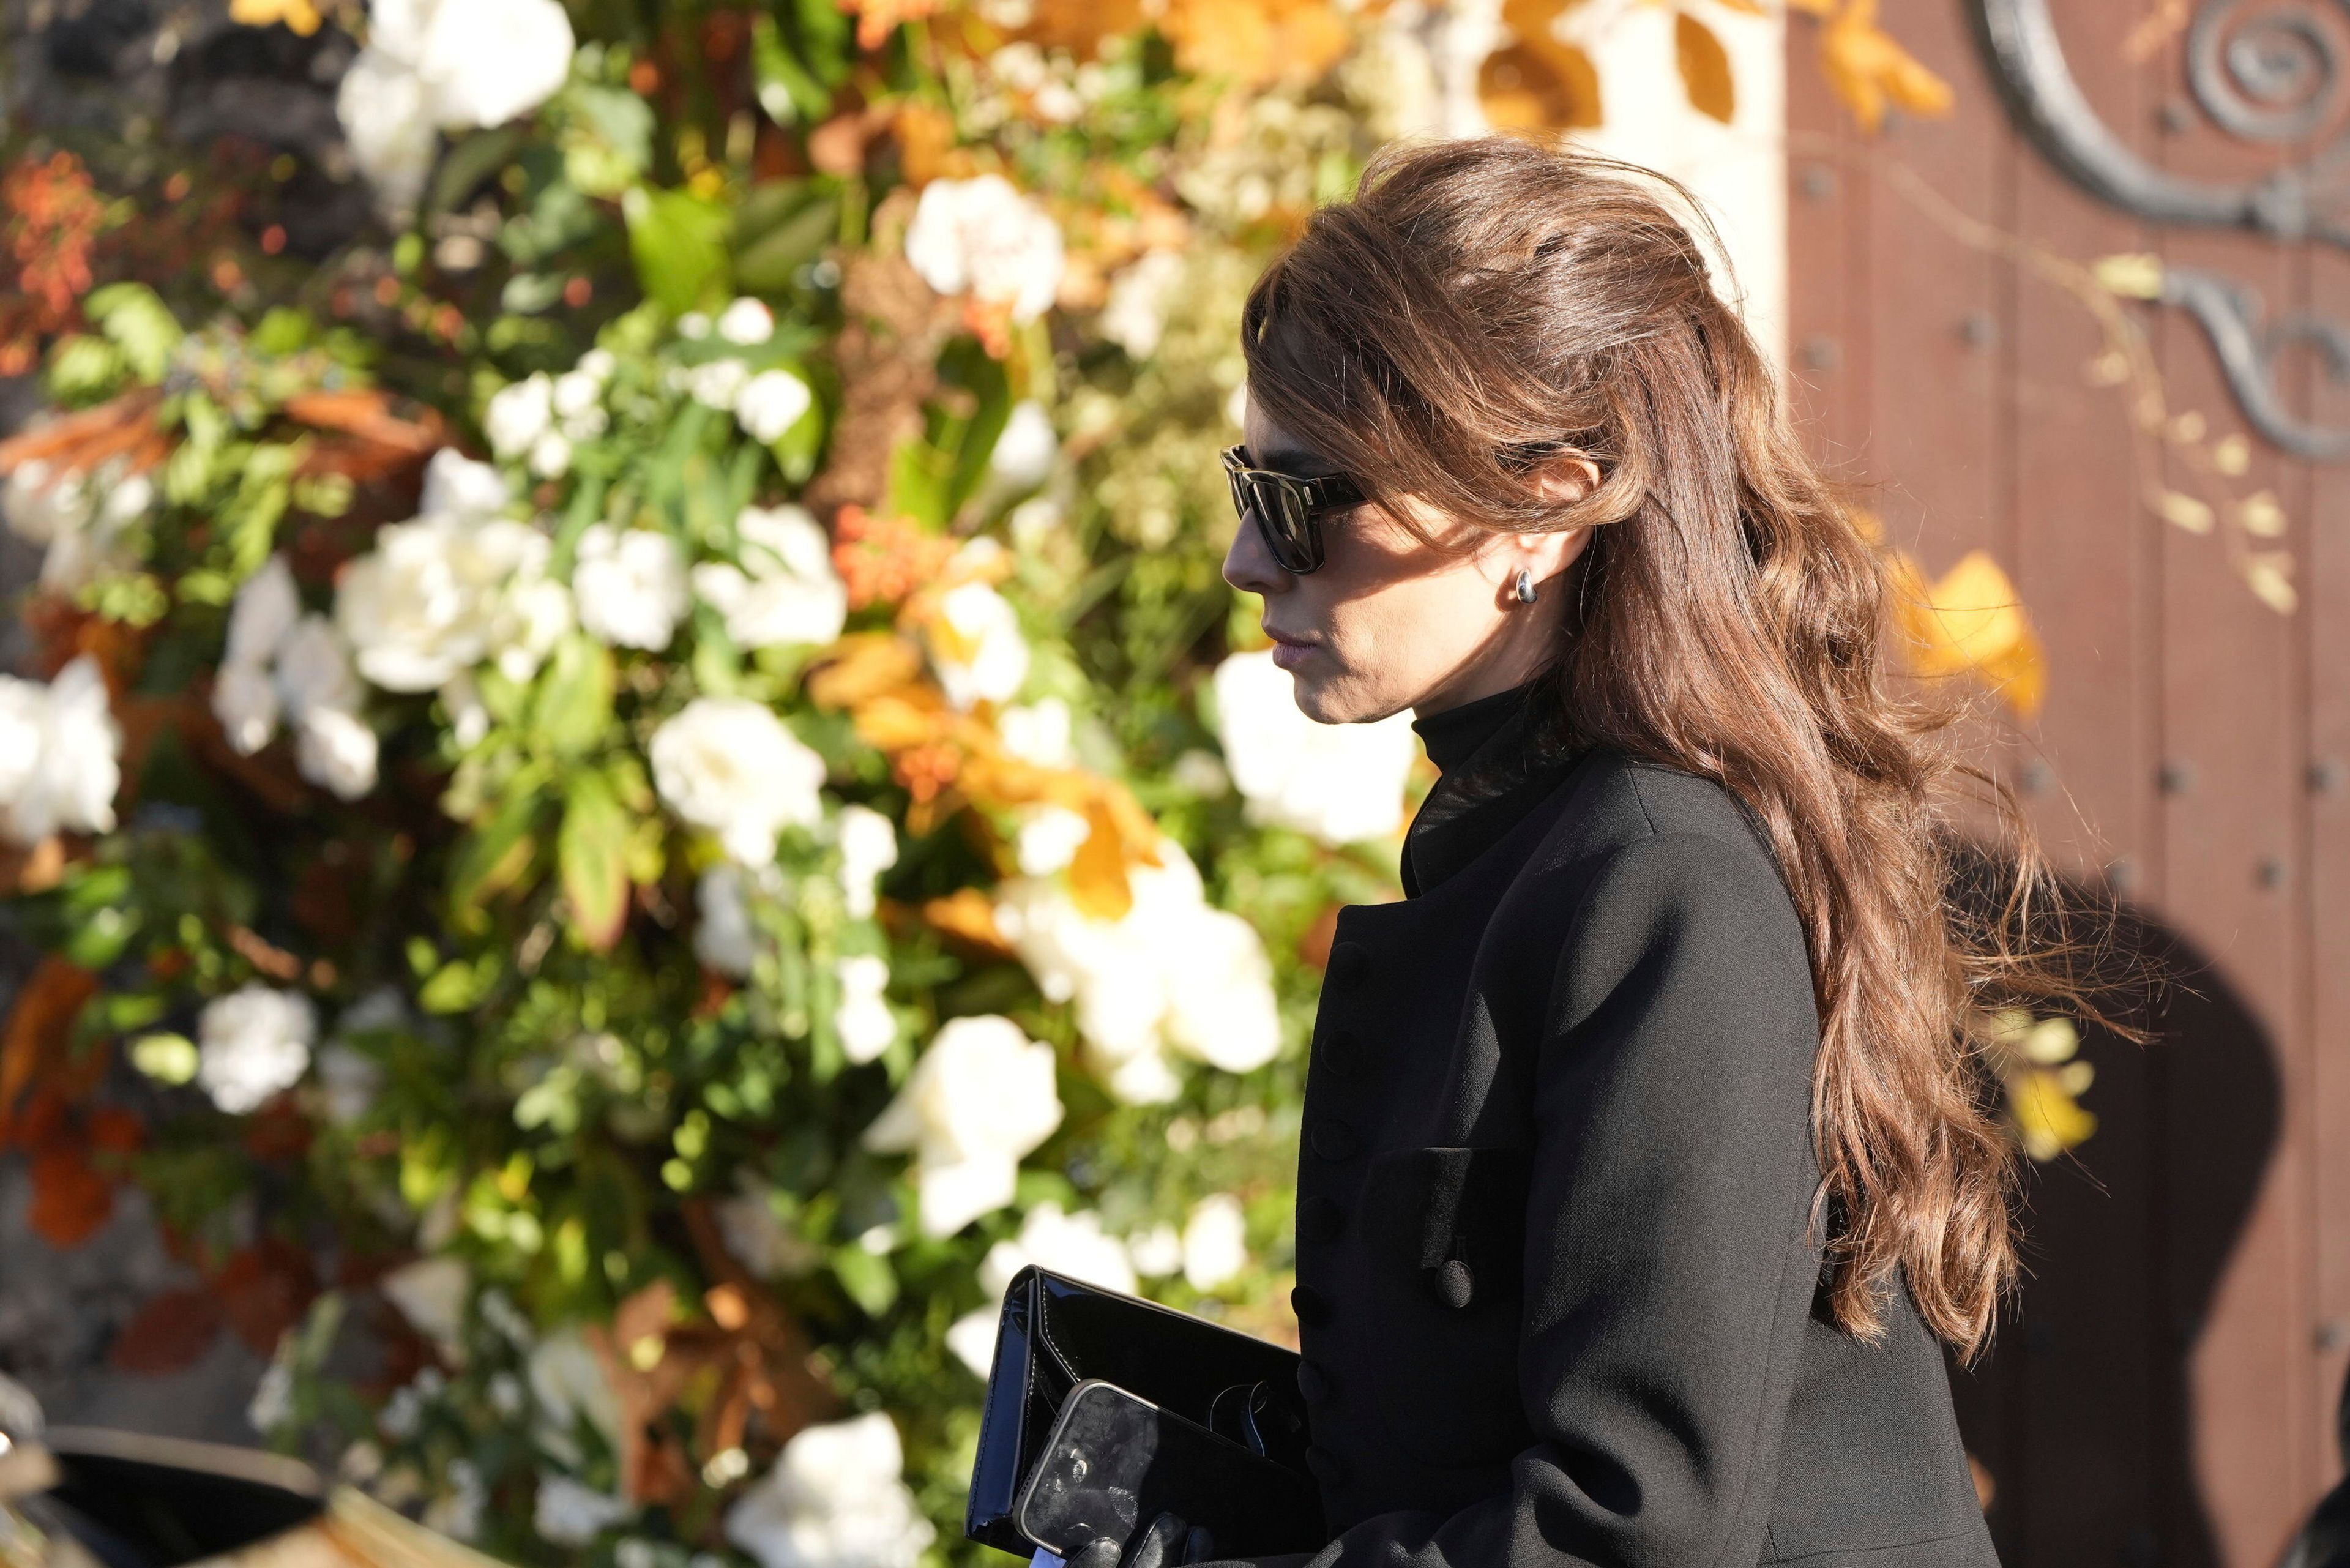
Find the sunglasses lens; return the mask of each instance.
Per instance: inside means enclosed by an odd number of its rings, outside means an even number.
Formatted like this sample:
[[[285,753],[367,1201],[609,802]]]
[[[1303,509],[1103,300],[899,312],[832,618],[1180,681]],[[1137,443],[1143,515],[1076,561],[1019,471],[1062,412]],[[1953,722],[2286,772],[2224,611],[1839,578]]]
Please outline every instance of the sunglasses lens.
[[[1273,556],[1284,570],[1294,572],[1309,571],[1319,565],[1315,532],[1304,500],[1295,488],[1269,479],[1259,479],[1249,483],[1249,509],[1253,513]]]

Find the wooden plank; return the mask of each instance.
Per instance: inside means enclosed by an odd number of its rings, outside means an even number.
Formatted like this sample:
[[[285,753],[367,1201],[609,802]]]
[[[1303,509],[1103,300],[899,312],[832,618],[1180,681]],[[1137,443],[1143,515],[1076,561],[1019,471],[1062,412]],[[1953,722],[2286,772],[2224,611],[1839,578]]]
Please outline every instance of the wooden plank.
[[[2163,760],[2176,786],[2162,799],[2162,909],[2212,964],[2209,987],[2230,1010],[2215,1033],[2191,1029],[2166,1044],[2176,1089],[2168,1114],[2176,1244],[2168,1271],[2168,1303],[2178,1327],[2194,1333],[2188,1386],[2196,1417],[2194,1475],[2220,1562],[2251,1565],[2272,1561],[2313,1497],[2310,1225],[2306,1122],[2282,1116],[2256,1198],[2230,1241],[2223,1272],[2212,1282],[2193,1242],[2205,1232],[2193,1201],[2208,1194],[2214,1162],[2260,1129],[2249,1073],[2223,1073],[2231,1030],[2250,1033],[2272,1065],[2287,1106],[2306,1101],[2309,1044],[2298,1004],[2305,932],[2288,885],[2299,846],[2301,727],[2295,624],[2256,600],[2230,573],[2216,538],[2165,529],[2161,556]],[[2245,236],[2169,231],[2161,236],[2167,262],[2224,270],[2281,309],[2296,298],[2294,269],[2285,250]],[[2241,424],[2207,342],[2175,311],[2160,317],[2161,360],[2177,410],[2200,411],[2222,430]],[[2165,163],[2187,172],[2247,178],[2273,167],[2274,151],[2237,142],[2188,113],[2162,146]],[[2293,463],[2257,442],[2251,480],[2289,495],[2299,488]],[[2184,82],[2175,40],[2158,80]]]

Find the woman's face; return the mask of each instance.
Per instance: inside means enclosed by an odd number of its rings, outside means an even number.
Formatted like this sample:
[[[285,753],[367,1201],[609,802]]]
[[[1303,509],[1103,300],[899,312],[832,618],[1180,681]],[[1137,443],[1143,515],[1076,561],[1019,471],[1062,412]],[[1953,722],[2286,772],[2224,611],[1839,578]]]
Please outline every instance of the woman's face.
[[[1515,686],[1538,672],[1555,653],[1564,607],[1558,577],[1582,550],[1588,529],[1530,535],[1490,531],[1406,496],[1392,504],[1409,512],[1436,545],[1422,542],[1378,504],[1324,516],[1325,565],[1305,576],[1289,574],[1276,564],[1253,522],[1239,523],[1222,573],[1234,588],[1263,596],[1263,629],[1274,640],[1274,661],[1292,674],[1295,701],[1305,715],[1323,722],[1367,722],[1409,709],[1428,714]],[[1243,432],[1252,464],[1308,477],[1334,470],[1250,403]],[[1573,460],[1542,472],[1534,482],[1544,497],[1565,502],[1583,493],[1598,476],[1587,461]],[[1538,591],[1534,604],[1520,603],[1514,587],[1523,567]]]

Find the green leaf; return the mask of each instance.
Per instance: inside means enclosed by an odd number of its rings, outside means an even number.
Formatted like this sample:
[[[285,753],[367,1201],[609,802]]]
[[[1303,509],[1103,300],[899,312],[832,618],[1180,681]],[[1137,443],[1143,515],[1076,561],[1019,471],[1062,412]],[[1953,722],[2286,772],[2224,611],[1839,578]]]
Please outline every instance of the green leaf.
[[[512,887],[525,872],[536,848],[530,838],[545,802],[539,792],[543,776],[535,771],[509,782],[506,794],[488,821],[467,835],[455,852],[450,876],[449,898],[452,911],[470,911]]]
[[[590,950],[606,951],[617,941],[625,922],[629,886],[627,871],[631,820],[604,773],[587,769],[575,775],[566,792],[565,815],[557,841],[557,864],[574,931]]]
[[[427,216],[453,210],[495,171],[512,160],[524,142],[525,131],[521,126],[507,126],[461,138],[437,169],[422,213]]]
[[[868,1251],[861,1243],[854,1242],[835,1249],[832,1254],[833,1272],[846,1293],[870,1316],[879,1317],[887,1313],[899,1295],[899,1280],[888,1258]]]
[[[140,283],[118,283],[93,291],[83,303],[84,315],[121,349],[132,370],[144,383],[161,382],[186,333],[156,293]]]
[[[699,305],[714,303],[731,288],[728,256],[733,218],[728,208],[683,190],[660,191],[639,185],[626,192],[621,204],[628,226],[630,253],[644,293],[673,313],[685,313]]]
[[[101,401],[118,390],[129,368],[125,355],[116,345],[99,336],[73,335],[60,339],[51,351],[46,375],[47,394],[56,401],[71,407]]]
[[[779,294],[795,286],[799,268],[817,258],[837,235],[839,221],[837,198],[804,182],[790,182],[755,187],[738,214],[735,275],[738,288],[753,294]]]
[[[615,670],[610,650],[584,634],[576,633],[558,643],[538,683],[530,720],[531,737],[546,752],[558,756],[578,755],[603,740],[613,720]]]
[[[776,123],[787,126],[803,119],[812,122],[822,119],[829,111],[831,94],[796,57],[771,15],[762,12],[753,23],[752,57],[759,105]]]
[[[449,961],[422,983],[418,992],[418,1005],[427,1013],[450,1014],[468,1011],[486,994],[494,974],[494,963],[486,959],[477,967],[461,960]]]

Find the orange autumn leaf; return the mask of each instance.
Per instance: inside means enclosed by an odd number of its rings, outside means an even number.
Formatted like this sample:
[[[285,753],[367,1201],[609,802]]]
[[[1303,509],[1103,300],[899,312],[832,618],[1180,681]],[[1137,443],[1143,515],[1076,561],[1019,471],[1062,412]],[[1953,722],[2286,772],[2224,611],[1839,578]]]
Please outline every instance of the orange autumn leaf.
[[[1586,51],[1576,45],[1523,38],[1487,56],[1479,67],[1479,99],[1489,122],[1500,130],[1590,129],[1602,125],[1604,115],[1598,71]]]
[[[1326,0],[1170,0],[1159,24],[1174,47],[1179,67],[1191,74],[1225,80],[1244,88],[1261,88],[1283,78],[1306,82],[1320,78],[1345,55],[1351,40],[1349,25]]]
[[[1897,610],[1913,670],[1927,678],[1970,674],[1997,691],[2020,717],[2028,721],[2036,714],[2045,695],[2046,674],[2043,650],[2009,577],[1986,551],[1970,552],[1939,578],[1929,585],[1908,557],[1896,557]]]
[[[1105,39],[1137,33],[1144,24],[1146,9],[1142,0],[1038,0],[1028,24],[1015,30],[1019,36],[1046,48],[1064,47],[1081,59],[1096,56]]]
[[[1079,910],[1090,918],[1109,921],[1121,920],[1133,906],[1133,896],[1118,828],[1106,804],[1097,801],[1085,813],[1091,829],[1075,855],[1067,869],[1072,901]]]
[[[806,683],[810,699],[820,708],[836,711],[853,707],[917,682],[924,662],[920,648],[906,638],[889,632],[864,632],[843,637],[821,656],[817,666]]]
[[[104,1225],[113,1213],[113,1182],[89,1164],[84,1150],[70,1144],[54,1144],[32,1161],[30,1174],[32,1195],[26,1218],[34,1231],[52,1245],[62,1250],[78,1246]]]
[[[860,48],[871,50],[879,48],[900,24],[927,18],[937,11],[936,0],[840,0],[840,10],[858,17],[858,42]]]
[[[1845,0],[1842,9],[1823,26],[1821,46],[1824,69],[1831,86],[1866,133],[1877,132],[1889,105],[1932,117],[1948,113],[1954,98],[1947,82],[1913,57],[1877,24],[1877,0]]]
[[[1679,71],[1692,108],[1724,124],[1731,123],[1734,118],[1735,99],[1734,81],[1727,51],[1714,32],[1687,12],[1679,12],[1675,19],[1676,54]]]
[[[1014,950],[995,923],[993,903],[976,888],[966,888],[946,896],[931,898],[922,905],[920,911],[924,921],[949,938],[994,956],[1011,957]]]
[[[46,955],[20,990],[0,1040],[0,1140],[5,1137],[16,1103],[26,1089],[36,1087],[65,1063],[74,1025],[84,1005],[98,992],[97,975],[55,954]]]
[[[215,1294],[202,1286],[171,1290],[150,1299],[115,1335],[108,1348],[107,1362],[117,1370],[145,1376],[161,1376],[183,1370],[200,1359],[216,1339],[224,1323],[224,1311]]]

